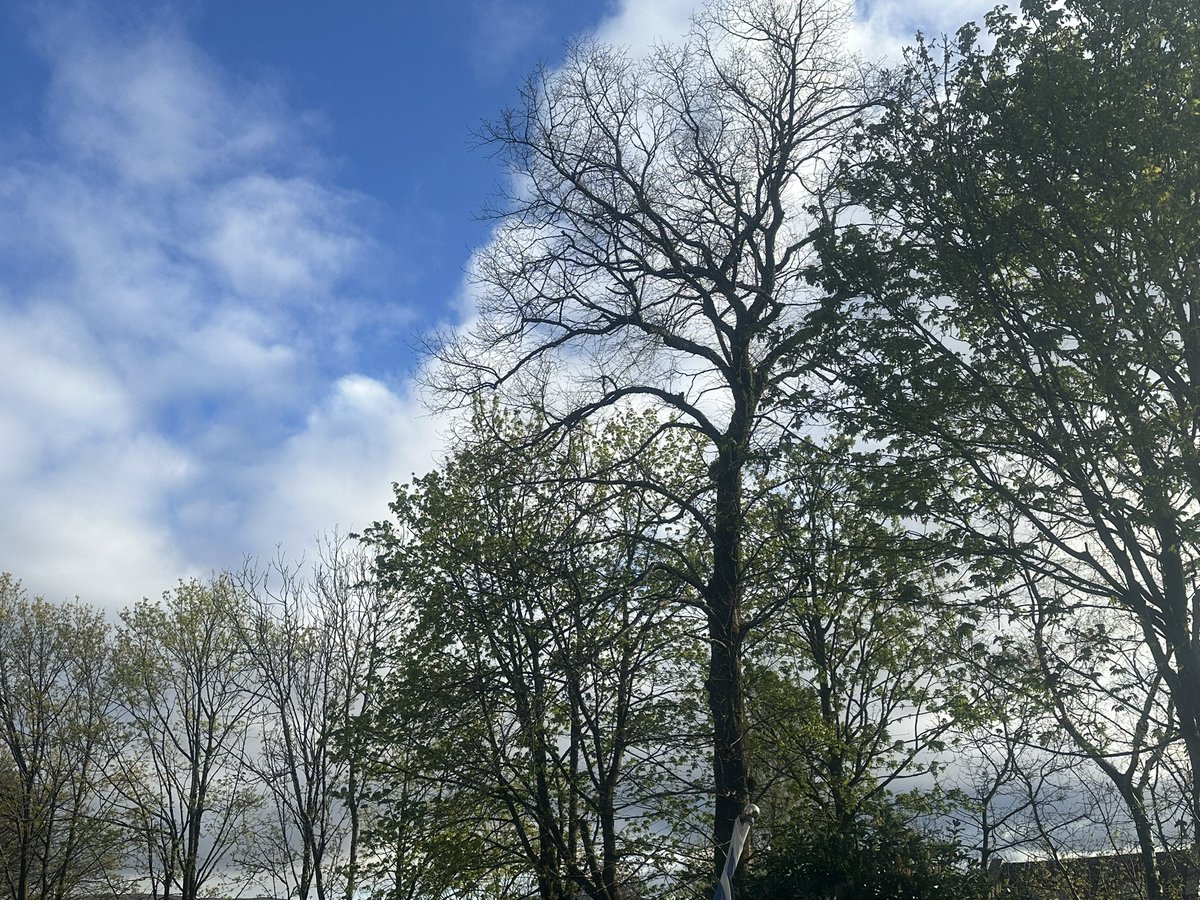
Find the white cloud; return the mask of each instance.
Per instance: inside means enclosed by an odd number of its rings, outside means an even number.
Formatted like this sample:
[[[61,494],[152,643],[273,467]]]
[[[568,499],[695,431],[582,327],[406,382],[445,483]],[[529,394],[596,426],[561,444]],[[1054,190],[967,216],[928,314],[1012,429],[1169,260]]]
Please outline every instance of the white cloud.
[[[443,444],[434,421],[417,396],[396,394],[381,382],[361,375],[340,378],[322,404],[309,415],[304,430],[287,441],[272,458],[266,459],[252,480],[263,488],[247,530],[250,544],[264,549],[277,540],[290,547],[309,546],[315,536],[314,523],[323,531],[337,526],[343,532],[360,529],[387,515],[386,505],[380,503],[381,487],[425,471]]]
[[[41,21],[40,46],[53,65],[49,110],[63,147],[130,181],[157,186],[194,183],[196,179],[279,156],[297,135],[282,103],[269,85],[237,83],[223,76],[188,40],[179,22],[164,17],[136,24],[131,32],[119,32],[96,11],[82,4],[44,16]]]
[[[44,468],[36,477],[13,482],[7,478],[4,487],[9,514],[0,526],[0,543],[7,553],[0,566],[17,574],[31,591],[58,601],[75,595],[115,608],[169,587],[177,578],[202,573],[202,568],[187,560],[177,536],[171,533],[166,498],[189,473],[189,459],[155,434],[137,433],[98,435],[75,445],[75,457]]]
[[[347,197],[304,178],[277,178],[255,173],[229,181],[208,198],[201,216],[207,228],[198,253],[212,263],[236,294],[266,298],[311,296],[323,290],[362,259],[365,241],[346,218]]]
[[[0,358],[6,360],[0,390],[0,492],[5,497],[6,515],[0,519],[0,567],[14,572],[36,591],[56,600],[78,594],[108,599],[132,593],[134,599],[153,585],[165,586],[185,571],[184,559],[165,526],[165,498],[188,479],[192,464],[188,454],[148,428],[130,393],[94,349],[83,322],[58,308],[38,308],[25,315],[0,312]]]
[[[98,431],[108,433],[128,428],[134,421],[133,410],[119,381],[94,356],[84,324],[64,310],[35,308],[25,315],[0,313],[0,359],[4,360],[4,377],[0,384],[0,401],[10,415],[16,414],[24,424],[24,437],[28,442],[40,441],[69,448]],[[12,465],[14,454],[6,453],[6,463]]]
[[[360,298],[359,272],[381,252],[358,223],[368,201],[328,181],[304,128],[306,113],[290,109],[270,84],[235,82],[208,60],[167,13],[119,31],[87,5],[43,6],[38,41],[50,73],[43,138],[0,158],[0,412],[0,494],[7,504],[0,530],[0,569],[13,571],[31,591],[56,599],[76,594],[114,609],[170,587],[177,578],[238,564],[243,556],[296,540],[287,552],[301,553],[316,533],[340,523],[354,527],[385,514],[389,481],[430,465],[433,427],[413,401],[395,395],[381,383],[355,375],[354,334],[382,314]]]
[[[930,38],[939,39],[943,36],[952,36],[965,22],[974,21],[982,25],[982,15],[998,4],[993,0],[858,0],[854,4],[854,23],[849,36],[850,48],[865,59],[872,60],[882,57],[891,62],[898,61],[904,48],[912,45],[918,30]]]
[[[597,40],[603,43],[626,48],[636,56],[651,50],[658,43],[667,43],[681,39],[689,30],[693,15],[705,5],[697,0],[621,0],[615,13],[600,24],[594,33]]]

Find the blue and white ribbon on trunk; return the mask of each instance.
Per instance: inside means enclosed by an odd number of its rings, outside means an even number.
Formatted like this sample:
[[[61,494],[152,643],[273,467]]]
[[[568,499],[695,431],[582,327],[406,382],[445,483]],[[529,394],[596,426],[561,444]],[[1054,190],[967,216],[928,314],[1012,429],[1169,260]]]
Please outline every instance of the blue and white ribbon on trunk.
[[[759,808],[753,804],[747,804],[735,822],[725,863],[714,896],[714,900],[733,900],[732,879],[752,823],[759,814]]]

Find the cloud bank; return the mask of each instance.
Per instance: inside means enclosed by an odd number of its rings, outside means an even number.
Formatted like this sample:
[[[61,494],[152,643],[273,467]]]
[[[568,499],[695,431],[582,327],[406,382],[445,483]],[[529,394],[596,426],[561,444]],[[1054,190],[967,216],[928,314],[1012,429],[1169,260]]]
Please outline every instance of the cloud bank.
[[[116,608],[169,587],[178,578],[238,564],[243,554],[269,554],[277,543],[298,553],[324,528],[357,528],[384,514],[390,480],[429,466],[436,440],[433,425],[406,392],[354,370],[359,331],[377,321],[388,298],[372,295],[364,276],[384,253],[360,223],[371,219],[371,201],[341,188],[330,178],[309,133],[307,113],[291,107],[270,83],[243,83],[218,70],[169,15],[119,27],[86,6],[48,7],[37,21],[33,39],[50,73],[40,134],[0,149],[0,438],[0,490],[9,513],[0,522],[0,565],[52,600],[75,595]]]
[[[385,514],[390,482],[429,468],[440,446],[438,422],[425,413],[412,388],[365,367],[383,336],[400,331],[410,312],[386,291],[388,254],[372,230],[382,204],[339,185],[315,135],[320,114],[296,106],[267,74],[247,80],[224,71],[195,44],[174,7],[129,1],[137,15],[113,13],[121,4],[33,4],[30,36],[48,75],[36,123],[0,138],[0,490],[7,514],[0,520],[0,569],[13,571],[33,591],[56,601],[76,594],[115,609],[168,588],[178,579],[240,564],[243,555],[299,554],[322,530],[359,528]],[[950,31],[987,8],[981,1],[859,0],[851,42],[863,56],[896,55],[915,30]],[[686,34],[697,0],[619,0],[594,30],[598,39],[641,53]],[[496,67],[522,51],[543,20],[540,3],[482,0],[478,8],[502,40],[481,64]],[[458,315],[471,321],[470,287],[464,287]]]

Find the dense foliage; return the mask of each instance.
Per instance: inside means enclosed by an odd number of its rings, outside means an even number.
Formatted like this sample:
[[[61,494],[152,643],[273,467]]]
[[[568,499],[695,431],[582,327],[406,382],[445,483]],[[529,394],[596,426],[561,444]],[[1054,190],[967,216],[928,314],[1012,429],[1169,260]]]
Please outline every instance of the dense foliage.
[[[984,900],[988,895],[989,884],[982,870],[971,865],[959,843],[950,838],[927,835],[909,826],[895,808],[885,805],[848,823],[818,820],[792,824],[764,853],[742,896],[749,900],[941,900]]]

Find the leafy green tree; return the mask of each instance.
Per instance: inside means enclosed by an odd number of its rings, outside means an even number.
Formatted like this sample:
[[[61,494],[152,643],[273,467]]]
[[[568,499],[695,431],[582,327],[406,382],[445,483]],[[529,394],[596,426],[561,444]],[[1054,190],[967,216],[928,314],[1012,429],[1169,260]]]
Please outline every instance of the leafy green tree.
[[[845,440],[833,439],[821,446],[805,443],[785,444],[776,464],[781,483],[762,508],[771,512],[756,523],[758,558],[751,565],[768,568],[777,577],[757,579],[753,605],[771,605],[772,627],[751,642],[752,693],[759,708],[753,718],[752,747],[762,747],[760,766],[807,807],[828,809],[831,821],[855,821],[861,804],[869,804],[909,781],[935,773],[948,734],[964,715],[963,667],[952,652],[955,635],[973,630],[979,614],[956,600],[962,584],[939,564],[937,545],[904,527],[892,510],[898,473],[880,465],[873,454],[853,453]]]
[[[942,484],[941,496],[912,514],[930,516],[958,529],[958,544],[974,563],[987,562],[990,584],[1017,585],[1047,626],[1082,635],[1077,623],[1099,607],[1137,635],[1161,680],[1189,760],[1190,799],[1185,831],[1193,842],[1200,819],[1200,666],[1197,503],[1200,498],[1200,318],[1200,155],[1200,7],[1166,0],[1068,0],[1060,4],[1027,0],[1019,13],[997,10],[985,20],[994,45],[988,50],[969,26],[943,52],[921,43],[898,76],[896,100],[862,138],[860,157],[844,171],[847,200],[859,208],[860,225],[828,231],[826,285],[865,312],[844,363],[845,378],[859,390],[858,424],[906,458],[914,477],[930,477]],[[1153,838],[1142,830],[1140,843],[1147,890],[1155,897]]]
[[[790,427],[804,427],[816,420],[813,339],[826,297],[808,279],[816,233],[803,203],[820,186],[839,137],[860,108],[855,67],[842,56],[843,6],[830,0],[715,2],[701,13],[688,40],[636,61],[617,48],[577,46],[559,70],[537,72],[524,88],[521,105],[484,130],[484,137],[509,166],[516,191],[501,202],[497,236],[474,268],[480,289],[478,327],[441,345],[439,384],[470,397],[495,390],[548,418],[548,432],[591,418],[630,398],[659,410],[663,433],[684,429],[701,440],[709,465],[682,498],[670,495],[670,483],[641,483],[684,511],[702,542],[688,564],[662,563],[699,598],[708,634],[709,658],[705,682],[712,725],[715,865],[719,870],[736,820],[751,792],[743,666],[749,466]]]
[[[127,835],[117,822],[109,775],[112,750],[117,744],[110,630],[99,612],[79,603],[54,605],[39,597],[30,599],[11,574],[0,574],[0,892],[14,900],[59,900],[112,887],[118,881]]]
[[[129,751],[121,759],[130,788],[126,794],[127,814],[140,834],[141,858],[155,897],[197,900],[205,886],[221,878],[221,866],[246,834],[246,814],[260,802],[244,759],[257,705],[249,664],[232,621],[238,610],[231,581],[225,576],[206,584],[196,581],[182,582],[159,603],[144,600],[123,612],[117,639],[116,665],[123,716],[132,734]]]
[[[605,480],[588,482],[656,425],[653,417],[614,421],[595,431],[580,428],[549,457],[516,450],[534,425],[493,411],[476,419],[476,438],[459,449],[442,469],[397,488],[393,522],[375,526],[368,537],[380,551],[379,570],[389,588],[412,605],[415,621],[398,645],[382,708],[364,723],[375,745],[380,779],[392,782],[383,816],[395,841],[424,828],[406,847],[408,872],[397,872],[396,896],[407,896],[415,877],[440,885],[515,877],[544,900],[584,896],[606,900],[622,897],[632,879],[666,860],[660,802],[665,788],[687,789],[688,765],[696,765],[695,724],[679,713],[691,708],[688,652],[697,648],[695,619],[680,615],[677,583],[657,570],[655,544],[674,516],[657,495],[615,489]],[[673,463],[659,448],[657,460],[641,459],[644,466]]]
[[[832,437],[824,443],[785,443],[772,463],[778,486],[763,500],[753,531],[757,552],[748,566],[776,576],[755,578],[748,608],[768,607],[772,626],[748,641],[748,683],[753,704],[749,739],[757,770],[762,774],[760,837],[774,866],[784,845],[797,853],[802,843],[817,841],[828,855],[853,854],[884,834],[869,824],[894,813],[901,801],[911,816],[924,809],[929,818],[937,796],[931,791],[951,735],[968,713],[956,640],[976,627],[978,612],[960,602],[958,574],[941,567],[936,542],[911,530],[896,516],[894,504],[906,493],[895,485],[901,476],[871,453],[854,452],[846,440]],[[845,868],[843,889],[855,897],[854,872]],[[836,873],[831,869],[821,881],[832,891]]]

